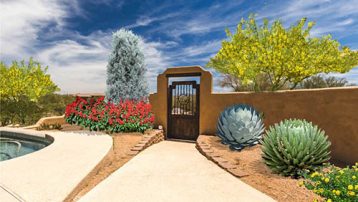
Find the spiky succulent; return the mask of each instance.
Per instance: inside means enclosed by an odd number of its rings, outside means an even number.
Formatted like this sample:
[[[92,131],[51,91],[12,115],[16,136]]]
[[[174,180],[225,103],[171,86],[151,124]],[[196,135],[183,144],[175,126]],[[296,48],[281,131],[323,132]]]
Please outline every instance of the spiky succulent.
[[[224,110],[221,114],[218,121],[217,127],[218,135],[222,140],[222,144],[228,144],[232,150],[240,150],[247,146],[251,146],[257,144],[262,137],[264,130],[264,125],[261,118],[260,114],[252,107],[248,105],[242,104],[232,106]]]
[[[270,167],[273,172],[288,176],[298,177],[306,170],[314,170],[330,159],[330,153],[329,149],[330,143],[323,130],[321,130],[310,122],[304,120],[294,119],[293,120],[289,119],[280,122],[280,123],[270,127],[262,141],[262,145],[263,157],[267,166]]]

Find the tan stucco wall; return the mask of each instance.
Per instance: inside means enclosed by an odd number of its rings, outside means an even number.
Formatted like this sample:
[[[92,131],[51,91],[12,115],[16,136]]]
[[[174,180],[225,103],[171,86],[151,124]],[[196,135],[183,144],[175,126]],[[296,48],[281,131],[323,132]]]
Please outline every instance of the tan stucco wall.
[[[335,160],[350,164],[358,161],[358,87],[335,88],[325,89],[300,90],[256,93],[251,92],[229,93],[212,93],[212,75],[200,67],[196,67],[170,68],[158,76],[158,92],[150,95],[149,99],[156,117],[156,125],[163,125],[165,132],[167,124],[167,89],[168,83],[167,74],[174,74],[198,72],[202,73],[200,84],[200,124],[199,128],[200,134],[216,134],[216,125],[219,114],[227,107],[234,104],[246,103],[251,105],[264,114],[264,122],[267,127],[284,119],[291,118],[296,118],[305,119],[312,122],[317,125],[326,132],[331,142],[332,158]]]

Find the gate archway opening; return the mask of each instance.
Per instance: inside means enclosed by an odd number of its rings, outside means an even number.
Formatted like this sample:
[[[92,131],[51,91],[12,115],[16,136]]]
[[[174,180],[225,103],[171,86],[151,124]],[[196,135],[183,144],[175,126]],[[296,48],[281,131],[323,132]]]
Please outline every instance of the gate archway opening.
[[[174,67],[166,69],[163,73],[159,74],[157,78],[157,92],[149,95],[149,100],[152,106],[152,111],[155,112],[155,127],[160,125],[163,127],[166,138],[172,138],[188,140],[196,140],[196,137],[200,134],[206,133],[208,131],[203,131],[203,124],[206,119],[203,115],[204,111],[200,110],[206,108],[206,99],[211,96],[212,86],[212,76],[210,72],[199,66],[186,66],[182,67]],[[174,120],[169,121],[171,115],[179,115],[179,111],[185,115],[197,115],[197,117],[189,117],[193,119],[196,118],[195,121],[195,132],[189,132],[189,134],[193,133],[194,135],[189,135],[181,131],[172,131],[175,130],[179,130],[179,128],[185,128],[186,124],[176,123],[172,126],[170,125]],[[172,108],[177,108],[178,104],[176,98],[180,96],[182,94],[180,90],[185,91],[185,86],[188,94],[180,97],[182,106],[179,106],[180,110],[174,110],[173,114],[169,114]],[[192,102],[197,108],[187,106]],[[185,85],[182,81],[190,81],[192,82]],[[172,96],[171,101],[169,99],[169,92]],[[189,95],[194,97],[188,98]],[[170,85],[172,85],[172,89],[170,89]],[[177,105],[173,105],[175,101]],[[175,94],[179,93],[179,96]],[[180,120],[176,121],[180,123]],[[175,127],[175,129],[171,128]]]
[[[187,73],[183,74],[167,74],[168,81],[167,102],[167,118],[168,122],[167,127],[167,138],[171,139],[192,140],[196,140],[199,135],[200,102],[200,79],[201,73]]]

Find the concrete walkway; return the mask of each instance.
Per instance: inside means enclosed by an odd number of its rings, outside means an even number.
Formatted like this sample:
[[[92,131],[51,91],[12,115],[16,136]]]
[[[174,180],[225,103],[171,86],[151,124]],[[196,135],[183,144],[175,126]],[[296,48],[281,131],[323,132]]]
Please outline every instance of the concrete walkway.
[[[108,202],[113,201],[122,201],[131,202],[136,201],[140,202],[147,201],[159,202],[163,201],[198,202],[203,201],[207,202],[211,201],[216,202],[229,202],[233,201],[238,202],[256,202],[274,201],[273,199],[244,183],[223,170],[200,154],[195,148],[195,144],[169,141],[165,141],[150,147],[136,156],[121,168],[119,169],[98,185],[86,195],[79,200],[82,201],[104,201]]]
[[[107,135],[91,135],[70,133],[43,131],[23,131],[20,129],[12,129],[12,131],[26,134],[33,133],[33,135],[42,136],[47,134],[55,138],[54,142],[48,146],[38,151],[12,159],[0,162],[0,202],[23,201],[32,201],[36,202],[49,201],[59,202],[64,200],[65,198],[76,186],[102,159],[112,147],[112,138]]]

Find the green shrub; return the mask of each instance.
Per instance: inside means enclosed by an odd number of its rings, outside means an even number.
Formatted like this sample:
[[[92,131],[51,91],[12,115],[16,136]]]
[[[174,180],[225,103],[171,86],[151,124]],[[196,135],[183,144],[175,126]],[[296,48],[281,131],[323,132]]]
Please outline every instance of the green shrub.
[[[280,123],[270,127],[266,135],[263,139],[262,144],[263,157],[267,166],[274,172],[287,176],[297,177],[303,174],[307,170],[315,170],[321,166],[330,159],[330,153],[329,149],[330,143],[323,131],[311,123],[304,120],[291,119],[282,121]]]
[[[224,110],[221,114],[218,121],[217,127],[218,131],[218,135],[222,140],[222,144],[228,144],[232,150],[240,150],[247,146],[251,146],[257,144],[262,137],[262,133],[264,132],[264,125],[261,118],[260,114],[252,107],[248,105],[241,104],[232,106]]]
[[[20,96],[16,99],[0,99],[0,121],[2,126],[10,124],[31,125],[35,124],[41,117],[56,116],[62,115],[65,113],[66,105],[72,102],[76,98],[71,95],[47,94],[47,95],[40,97],[36,102],[31,100],[26,96]]]
[[[341,169],[333,166],[326,172],[314,172],[309,175],[305,175],[306,180],[301,182],[300,181],[300,186],[304,184],[307,189],[313,190],[317,194],[324,197],[329,201],[349,202],[358,201],[358,163],[350,168],[349,167]]]
[[[41,117],[42,111],[40,107],[38,106],[36,102],[32,101],[26,96],[20,96],[16,99],[0,99],[0,116],[1,126],[4,126],[10,124],[31,125],[37,122]]]

